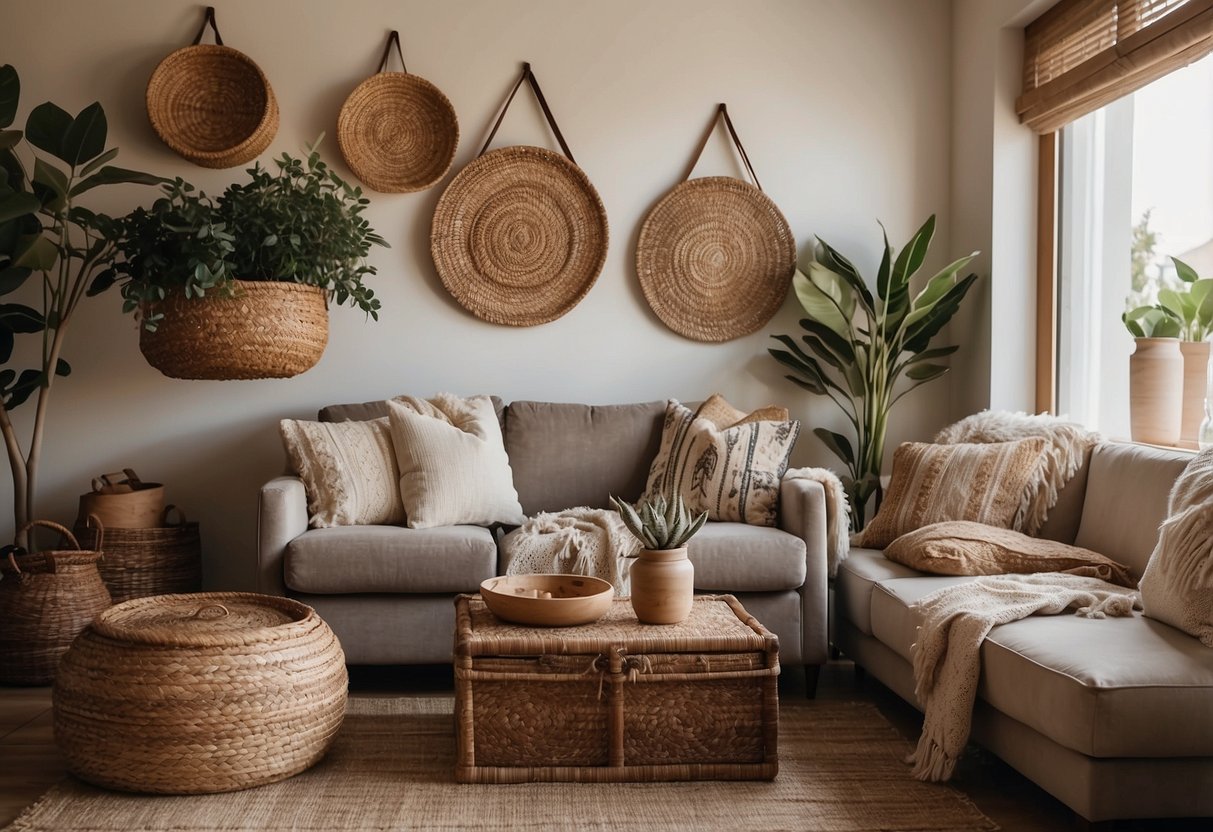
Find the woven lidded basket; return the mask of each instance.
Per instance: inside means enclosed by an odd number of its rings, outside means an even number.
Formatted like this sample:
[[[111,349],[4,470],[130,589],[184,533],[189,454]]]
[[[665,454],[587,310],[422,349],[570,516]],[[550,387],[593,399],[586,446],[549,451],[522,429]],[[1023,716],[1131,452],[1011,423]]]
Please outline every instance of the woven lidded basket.
[[[202,576],[200,531],[198,522],[187,522],[183,512],[171,505],[163,510],[163,526],[131,529],[106,527],[104,531],[104,556],[99,565],[100,574],[115,604],[135,598],[165,594],[197,592],[201,587]],[[101,536],[99,529],[87,521],[78,525],[73,529],[83,546],[93,547]],[[173,515],[177,511],[177,523],[169,524],[167,519]]]
[[[111,605],[111,598],[98,572],[99,551],[81,550],[78,542],[66,528],[52,522],[39,520],[27,525],[23,532],[39,526],[56,530],[72,548],[21,554],[10,548],[6,561],[0,561],[0,683],[16,685],[45,685],[53,680],[61,657],[79,633],[100,613]]]
[[[140,330],[140,349],[149,364],[171,378],[225,380],[293,377],[311,368],[320,360],[328,341],[327,294],[323,288],[289,282],[236,280],[233,297],[214,292],[202,298],[187,298],[177,290],[151,309],[164,315],[155,331]]]
[[[458,147],[459,127],[454,108],[446,95],[428,80],[409,72],[385,72],[393,43],[400,50],[398,32],[392,31],[379,72],[359,84],[345,102],[338,117],[337,134],[339,146],[347,163],[359,180],[376,191],[388,193],[406,193],[427,189],[439,181],[449,170]]]
[[[274,138],[279,124],[278,105],[268,80],[258,65],[244,53],[224,45],[216,27],[213,8],[208,8],[205,21],[192,45],[174,51],[161,61],[149,80],[146,93],[147,110],[152,127],[164,143],[187,160],[208,168],[229,168],[247,163],[262,153]],[[199,43],[208,23],[215,30],[215,45]]]
[[[71,771],[84,780],[109,788],[152,793],[195,794],[237,790],[285,779],[315,764],[329,748],[342,722],[347,694],[347,674],[340,644],[328,625],[309,607],[291,599],[246,593],[200,593],[139,598],[110,608],[82,633],[63,659],[53,690],[54,735]]]

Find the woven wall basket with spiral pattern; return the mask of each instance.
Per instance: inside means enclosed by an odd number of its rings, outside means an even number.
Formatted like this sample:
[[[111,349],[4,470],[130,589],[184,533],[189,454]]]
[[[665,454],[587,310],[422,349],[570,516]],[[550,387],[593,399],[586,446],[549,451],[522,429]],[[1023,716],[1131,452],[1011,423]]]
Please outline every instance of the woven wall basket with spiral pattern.
[[[458,147],[459,127],[455,111],[447,96],[428,80],[409,72],[385,72],[393,43],[400,52],[398,32],[392,31],[379,72],[362,82],[348,97],[339,114],[337,129],[338,142],[345,160],[358,179],[373,190],[386,193],[407,193],[426,189],[437,183],[449,170]]]
[[[461,305],[483,320],[503,325],[534,326],[556,320],[575,306],[590,291],[604,264],[608,246],[608,225],[605,209],[590,179],[574,161],[527,64],[480,155],[459,172],[438,201],[431,228],[431,249],[436,269],[446,288]],[[539,147],[513,146],[485,152],[522,81],[529,80],[565,155]]]
[[[258,65],[244,53],[222,44],[215,22],[213,8],[208,8],[206,18],[193,44],[173,52],[160,62],[150,78],[146,93],[147,110],[152,127],[164,143],[187,160],[207,168],[228,168],[244,164],[258,157],[273,140],[279,125],[278,105],[268,80]],[[199,43],[208,24],[215,30],[215,45]]]
[[[759,187],[732,177],[710,177],[685,180],[666,194],[646,216],[637,242],[636,267],[643,294],[657,316],[672,330],[690,339],[707,342],[723,342],[753,333],[769,322],[786,298],[796,265],[796,244],[788,222],[775,204]],[[752,177],[753,171],[722,104],[717,114],[723,116]],[[715,117],[692,164],[692,169],[716,123]]]
[[[169,377],[182,379],[225,380],[288,378],[304,372],[320,361],[328,341],[327,291],[319,287],[289,282],[236,280],[230,297],[216,290],[201,298],[187,298],[179,291],[171,292],[165,300],[144,308],[144,314],[164,313],[155,332],[140,327],[139,348],[150,365]]]
[[[53,734],[70,770],[82,779],[107,788],[163,794],[201,794],[249,788],[285,779],[314,765],[329,748],[343,722],[348,680],[343,651],[333,631],[310,607],[291,599],[247,593],[199,593],[155,596],[132,600],[108,609],[82,633],[62,660],[53,691]]]

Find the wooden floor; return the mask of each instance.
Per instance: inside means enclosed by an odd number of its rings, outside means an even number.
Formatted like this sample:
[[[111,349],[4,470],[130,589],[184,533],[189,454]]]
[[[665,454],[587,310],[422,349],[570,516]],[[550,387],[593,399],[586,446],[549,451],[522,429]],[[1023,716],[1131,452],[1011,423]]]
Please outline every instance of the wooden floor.
[[[23,808],[64,775],[66,770],[53,744],[49,689],[0,688],[0,827],[12,821]],[[973,747],[959,765],[952,784],[967,794],[981,810],[1002,826],[1006,832],[1072,832],[1080,826],[1068,809],[991,755]],[[819,698],[872,701],[907,738],[915,739],[922,721],[918,712],[872,679],[857,680],[849,661],[833,662],[822,671]],[[351,696],[381,696],[385,694],[422,695],[451,692],[453,685],[450,666],[417,668],[354,668],[351,672]],[[1116,832],[1157,832],[1213,828],[1211,821],[1155,821],[1098,825]],[[787,672],[780,680],[780,697],[804,696],[803,673]]]

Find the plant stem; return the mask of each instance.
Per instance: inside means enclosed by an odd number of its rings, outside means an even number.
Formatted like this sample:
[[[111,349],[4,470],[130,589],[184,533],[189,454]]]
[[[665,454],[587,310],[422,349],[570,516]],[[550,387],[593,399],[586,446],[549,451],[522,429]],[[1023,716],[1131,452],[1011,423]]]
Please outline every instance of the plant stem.
[[[27,473],[24,456],[7,408],[0,402],[0,432],[3,436],[13,480],[13,502],[16,538],[17,545],[27,548],[26,534],[22,531],[29,521],[27,497],[28,491]]]

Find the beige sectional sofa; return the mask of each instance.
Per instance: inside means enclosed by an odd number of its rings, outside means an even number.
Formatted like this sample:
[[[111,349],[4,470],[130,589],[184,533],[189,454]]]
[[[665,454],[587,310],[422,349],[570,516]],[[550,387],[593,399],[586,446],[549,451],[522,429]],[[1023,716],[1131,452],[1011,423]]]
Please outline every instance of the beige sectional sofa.
[[[1035,616],[993,628],[981,650],[982,671],[972,737],[1089,821],[1121,818],[1213,816],[1213,650],[1181,631],[1139,614],[1129,618],[1089,619],[1065,615]],[[1099,552],[1125,563],[1139,579],[1155,544],[1159,525],[1165,517],[1169,490],[1192,454],[1121,443],[1098,444],[1084,469],[1067,485],[1041,534]],[[972,579],[926,575],[885,559],[879,551],[854,549],[840,568],[835,588],[837,605],[836,642],[843,652],[902,697],[917,705],[909,654],[918,622],[907,606],[937,588]]]
[[[476,591],[481,581],[504,572],[493,530],[472,525],[420,530],[391,526],[350,526],[309,530],[304,486],[296,476],[282,476],[265,483],[260,492],[258,556],[260,591],[294,597],[316,608],[338,635],[350,664],[411,664],[448,662],[451,658],[455,594]],[[827,559],[824,491],[819,483],[798,480],[782,483],[779,528],[710,522],[689,544],[697,591],[734,593],[750,612],[780,637],[780,661],[786,666],[805,665],[812,692],[818,668],[827,659]],[[498,407],[515,486],[526,515],[581,506],[609,508],[608,495],[639,499],[661,438],[666,402],[600,406],[522,401]],[[369,419],[387,415],[386,402],[329,406],[320,411],[320,420]]]

